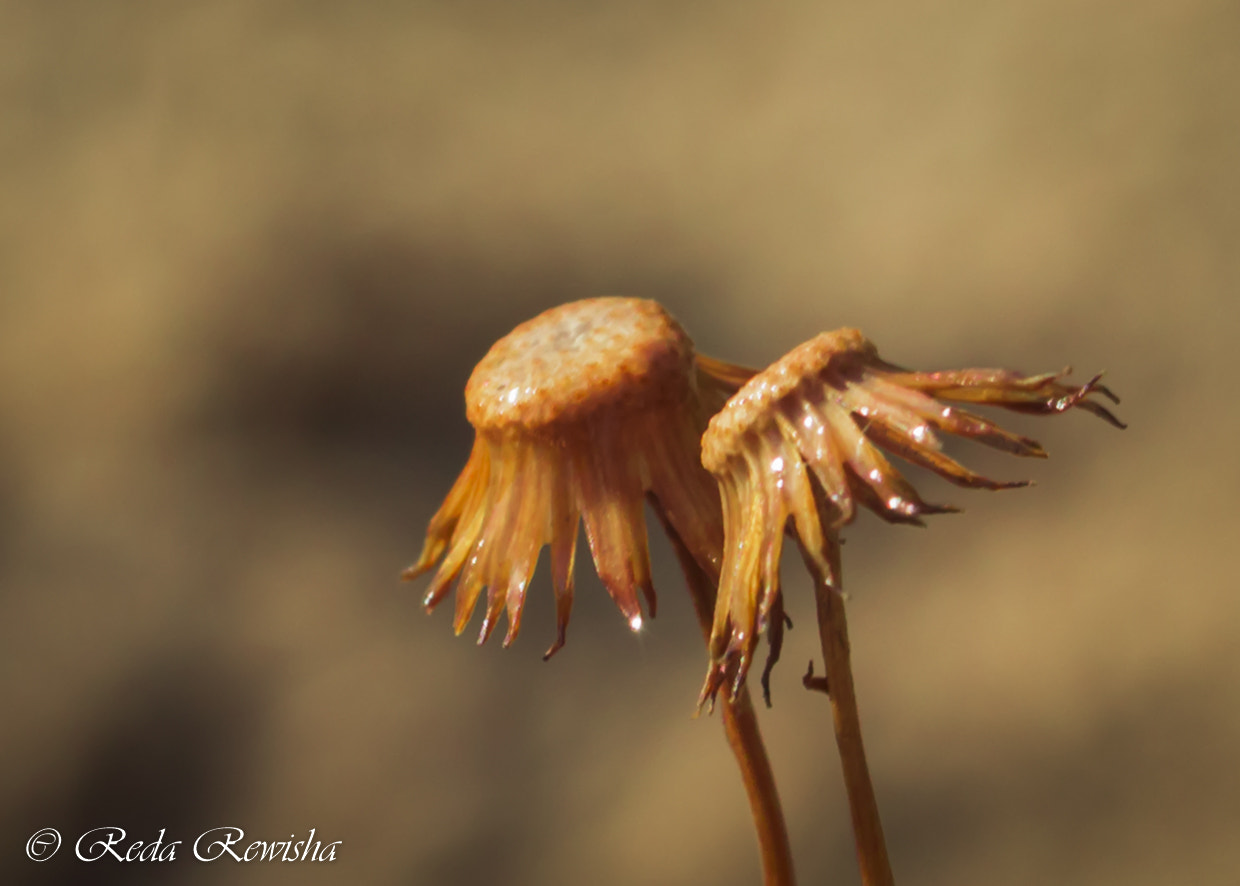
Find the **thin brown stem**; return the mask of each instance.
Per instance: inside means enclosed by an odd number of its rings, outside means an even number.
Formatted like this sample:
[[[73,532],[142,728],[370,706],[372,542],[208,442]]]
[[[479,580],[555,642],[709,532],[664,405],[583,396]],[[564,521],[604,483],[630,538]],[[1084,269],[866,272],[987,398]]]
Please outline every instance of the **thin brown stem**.
[[[855,837],[862,883],[866,886],[893,886],[894,881],[886,848],[876,799],[865,756],[850,663],[850,651],[844,602],[839,588],[818,575],[808,557],[806,561],[814,575],[819,629],[826,674],[824,678],[813,678],[812,668],[805,678],[806,688],[825,689],[831,701],[837,743],[841,761]],[[835,561],[832,565],[834,573],[840,575],[837,548]]]
[[[744,687],[734,702],[722,702],[722,716],[727,740],[738,764],[753,816],[760,850],[764,886],[794,886],[795,882],[789,839],[775,781],[748,690]],[[699,566],[655,501],[654,508],[670,538],[682,567],[704,638],[709,642],[717,584]]]

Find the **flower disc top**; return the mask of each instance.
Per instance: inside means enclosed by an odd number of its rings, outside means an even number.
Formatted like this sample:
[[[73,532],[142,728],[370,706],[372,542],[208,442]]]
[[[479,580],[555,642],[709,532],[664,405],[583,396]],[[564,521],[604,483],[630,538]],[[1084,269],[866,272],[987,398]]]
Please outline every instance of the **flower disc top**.
[[[644,299],[605,297],[584,300],[556,307],[522,324],[493,345],[471,375],[466,388],[467,418],[476,429],[534,431],[551,425],[579,421],[601,408],[618,406],[633,408],[685,395],[692,377],[693,353],[691,341],[676,321],[657,303]]]

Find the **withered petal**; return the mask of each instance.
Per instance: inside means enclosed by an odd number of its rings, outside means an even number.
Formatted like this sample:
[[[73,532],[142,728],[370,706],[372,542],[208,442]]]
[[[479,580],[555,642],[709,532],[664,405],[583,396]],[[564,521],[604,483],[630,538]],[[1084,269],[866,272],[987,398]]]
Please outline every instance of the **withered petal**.
[[[936,449],[923,446],[898,433],[883,423],[880,418],[867,426],[865,432],[878,446],[907,461],[933,471],[954,484],[967,488],[983,488],[993,490],[1020,488],[1030,485],[1030,480],[1006,481],[996,481],[972,471]]]
[[[556,638],[552,646],[545,652],[543,659],[548,660],[565,644],[567,627],[570,619],[574,593],[573,578],[578,530],[580,518],[566,493],[553,495],[552,532],[550,547],[550,560],[556,612]],[[562,474],[556,480],[560,483],[567,483]]]
[[[640,589],[649,602],[653,597],[643,512],[644,500],[640,482],[629,459],[606,457],[610,454],[582,451],[574,461],[574,471],[579,499],[578,505],[585,528],[587,540],[600,579],[634,631],[642,626],[642,614],[636,593]],[[615,441],[596,440],[596,445],[611,446]]]

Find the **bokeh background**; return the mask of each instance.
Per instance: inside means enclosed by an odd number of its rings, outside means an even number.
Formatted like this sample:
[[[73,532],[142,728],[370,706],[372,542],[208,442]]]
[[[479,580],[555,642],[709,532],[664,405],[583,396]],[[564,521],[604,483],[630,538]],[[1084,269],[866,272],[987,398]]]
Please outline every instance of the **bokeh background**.
[[[901,884],[1233,884],[1240,881],[1240,597],[1236,593],[1240,172],[1240,6],[1212,1],[825,4],[482,2],[449,3],[5,3],[0,6],[0,873],[3,883],[756,883],[760,873],[743,794],[715,718],[690,718],[705,659],[670,547],[652,531],[661,613],[636,639],[584,564],[567,649],[544,665],[554,622],[545,565],[514,649],[453,638],[448,614],[422,615],[417,587],[396,580],[469,450],[461,391],[473,363],[511,326],[554,304],[597,294],[659,298],[713,356],[762,366],[821,330],[855,324],[904,365],[1107,369],[1131,429],[1121,433],[1084,414],[1009,422],[1047,445],[1052,460],[1029,464],[963,444],[952,451],[993,476],[1035,478],[1035,488],[1000,494],[962,491],[913,471],[926,496],[967,506],[919,531],[860,519],[844,552],[860,703],[894,865]],[[857,882],[847,813],[825,702],[798,683],[815,646],[809,588],[791,560],[785,566],[792,630],[763,725],[785,801],[802,883]],[[174,865],[26,860],[25,839],[47,825],[69,837],[104,824],[187,842]],[[224,824],[269,841],[309,833],[344,842],[335,865],[196,864],[185,850],[198,832]]]

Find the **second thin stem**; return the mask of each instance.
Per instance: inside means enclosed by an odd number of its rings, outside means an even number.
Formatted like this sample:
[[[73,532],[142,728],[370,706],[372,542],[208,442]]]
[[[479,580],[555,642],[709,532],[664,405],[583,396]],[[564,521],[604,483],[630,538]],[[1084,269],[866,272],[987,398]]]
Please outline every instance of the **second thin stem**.
[[[825,668],[825,687],[816,683],[810,672],[804,680],[808,688],[825,688],[831,702],[837,745],[839,751],[855,837],[862,883],[866,886],[893,886],[894,882],[885,844],[877,803],[866,760],[850,664],[850,650],[843,596],[838,589],[815,574],[815,591],[819,629]],[[839,575],[838,562],[835,571]]]

